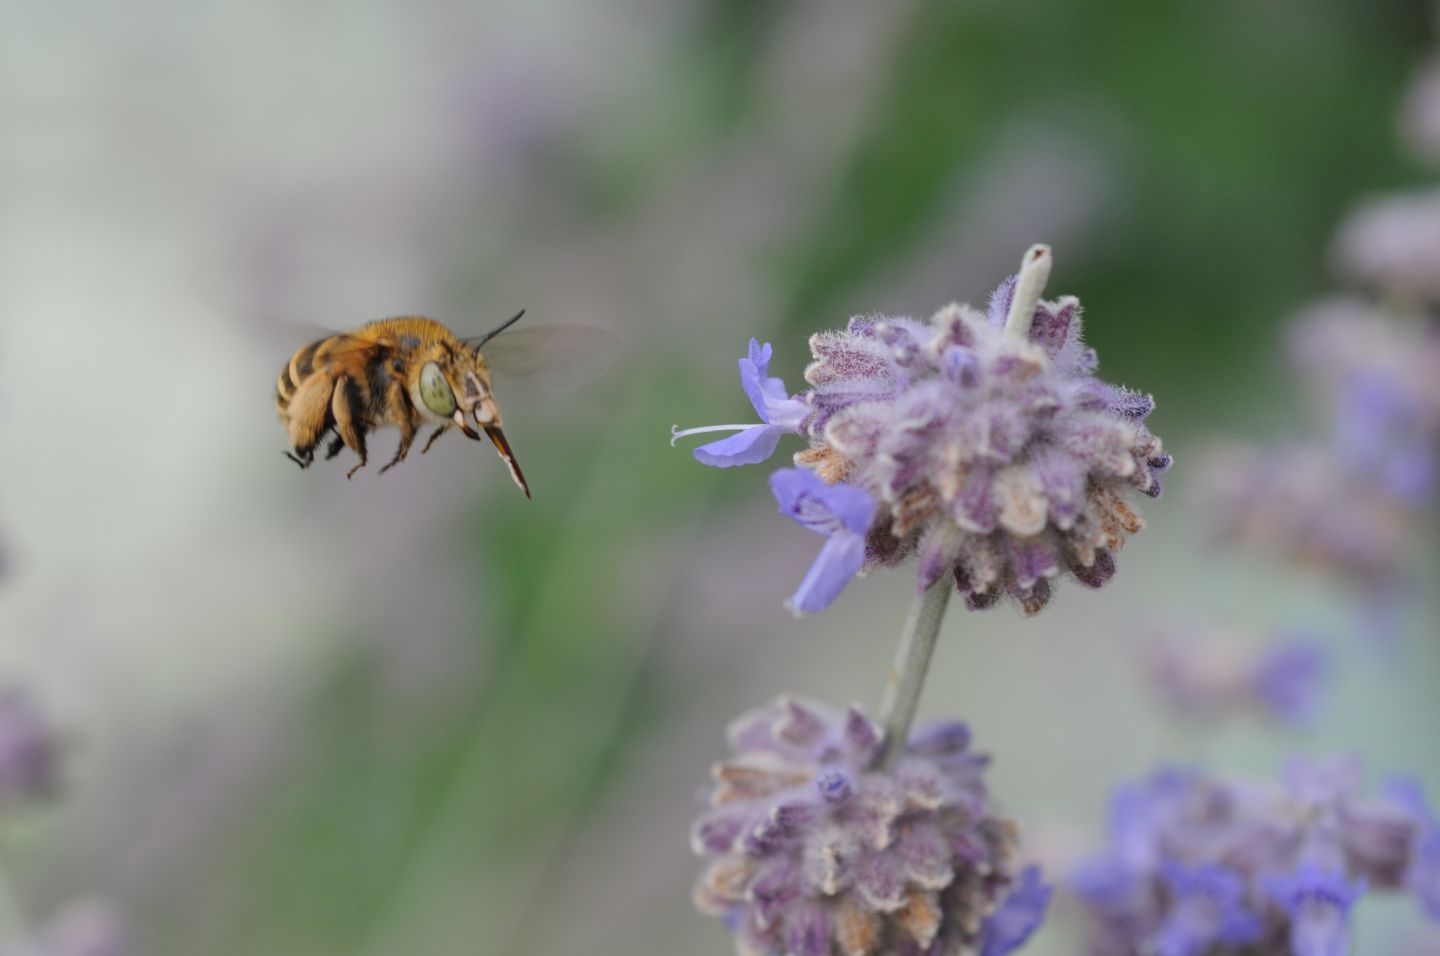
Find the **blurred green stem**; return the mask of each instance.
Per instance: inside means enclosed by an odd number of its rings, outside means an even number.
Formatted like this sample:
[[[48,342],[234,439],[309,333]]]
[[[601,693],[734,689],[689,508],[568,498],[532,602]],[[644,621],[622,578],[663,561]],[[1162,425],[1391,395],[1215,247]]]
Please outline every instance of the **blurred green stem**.
[[[881,770],[890,768],[904,751],[947,605],[955,588],[954,583],[947,574],[914,599],[891,670],[880,714],[880,720],[884,733],[885,744],[877,766]]]

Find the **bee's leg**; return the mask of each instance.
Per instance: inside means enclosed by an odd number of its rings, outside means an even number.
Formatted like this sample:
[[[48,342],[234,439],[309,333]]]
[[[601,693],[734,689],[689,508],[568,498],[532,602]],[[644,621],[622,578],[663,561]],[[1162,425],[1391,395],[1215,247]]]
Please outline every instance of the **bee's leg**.
[[[298,465],[303,470],[308,468],[313,458],[307,459],[303,459],[292,452],[291,451],[284,452],[285,456]]]
[[[405,459],[413,442],[416,430],[415,425],[416,416],[403,387],[398,380],[391,380],[386,392],[388,405],[401,434],[400,441],[395,454],[391,461],[381,468],[380,474],[383,474]]]
[[[331,460],[341,452],[345,446],[344,440],[341,436],[337,434],[332,439],[326,451],[326,460]]]
[[[423,454],[427,453],[438,438],[448,431],[450,425],[442,425],[437,428],[429,437],[421,452]]]
[[[347,479],[367,464],[365,433],[359,390],[353,379],[343,375],[336,382],[331,402],[331,408],[336,430],[343,442],[357,454],[360,460],[347,474]]]
[[[332,381],[326,376],[317,374],[310,377],[295,390],[286,408],[287,428],[293,453],[286,453],[303,468],[308,467],[313,459],[314,448],[329,427],[329,417],[332,394]]]

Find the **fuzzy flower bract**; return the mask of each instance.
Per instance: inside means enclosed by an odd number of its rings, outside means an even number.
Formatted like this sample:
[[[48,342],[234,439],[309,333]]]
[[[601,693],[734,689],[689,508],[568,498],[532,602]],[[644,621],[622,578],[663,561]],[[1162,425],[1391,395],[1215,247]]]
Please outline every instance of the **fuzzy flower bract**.
[[[817,704],[784,697],[735,721],[728,732],[732,755],[714,768],[708,809],[692,830],[693,849],[711,860],[694,891],[697,907],[726,921],[742,956],[961,956],[1004,956],[1022,945],[1042,920],[1049,893],[1033,868],[1017,873],[1015,825],[993,813],[982,778],[988,759],[971,751],[966,725],[947,721],[918,729],[892,770],[872,768],[883,743],[881,730],[855,707],[840,714]]]

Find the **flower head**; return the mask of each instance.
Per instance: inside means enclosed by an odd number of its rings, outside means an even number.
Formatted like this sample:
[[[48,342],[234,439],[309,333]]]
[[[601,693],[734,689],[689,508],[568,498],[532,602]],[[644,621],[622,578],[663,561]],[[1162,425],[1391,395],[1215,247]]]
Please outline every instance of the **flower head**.
[[[1088,586],[1099,587],[1114,573],[1113,553],[1144,524],[1124,499],[1127,489],[1159,496],[1159,477],[1172,463],[1143,422],[1154,406],[1151,399],[1095,378],[1096,354],[1082,345],[1078,300],[1039,301],[1050,251],[1037,245],[1019,276],[1004,282],[992,297],[988,313],[951,304],[926,322],[872,316],[852,319],[846,331],[820,333],[810,340],[815,360],[805,372],[814,413],[802,427],[812,446],[796,459],[831,481],[844,481],[865,488],[879,505],[866,556],[871,564],[893,564],[912,552],[919,555],[919,590],[951,574],[972,608],[988,607],[1007,594],[1028,614],[1047,604],[1055,578],[1067,573]]]
[[[1016,883],[1014,825],[991,811],[982,777],[987,759],[969,750],[969,731],[953,721],[918,729],[892,770],[871,769],[883,743],[881,730],[856,708],[840,715],[818,704],[783,698],[734,722],[728,733],[733,756],[715,767],[709,809],[692,830],[694,851],[712,859],[694,892],[700,910],[723,918],[735,935],[739,953],[807,956],[945,953],[1002,956],[1023,943],[1041,919],[1048,893],[1033,872]]]
[[[1107,956],[1187,956],[1243,956],[1270,952],[1310,956],[1345,956],[1351,907],[1363,892],[1413,889],[1426,879],[1426,822],[1409,797],[1393,794],[1364,797],[1362,768],[1356,760],[1293,763],[1287,770],[1283,786],[1268,787],[1194,771],[1165,771],[1118,791],[1112,805],[1110,847],[1082,866],[1073,885],[1090,918],[1090,952]]]
[[[797,432],[809,409],[800,399],[790,397],[781,379],[768,376],[768,365],[774,350],[768,342],[762,346],[752,337],[746,356],[739,360],[742,386],[763,424],[706,426],[682,430],[672,428],[672,446],[676,439],[692,434],[720,431],[737,431],[737,435],[698,447],[693,452],[696,459],[705,464],[717,467],[729,467],[763,462],[773,454],[782,435]]]

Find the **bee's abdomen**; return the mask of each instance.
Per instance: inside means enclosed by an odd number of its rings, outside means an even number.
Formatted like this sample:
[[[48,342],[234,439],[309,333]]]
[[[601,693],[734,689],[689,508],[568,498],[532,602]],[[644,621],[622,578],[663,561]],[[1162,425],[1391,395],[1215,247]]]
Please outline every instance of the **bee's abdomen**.
[[[324,339],[309,344],[296,351],[277,378],[277,406],[283,412],[304,380],[314,371],[314,362],[316,354],[329,339]]]

